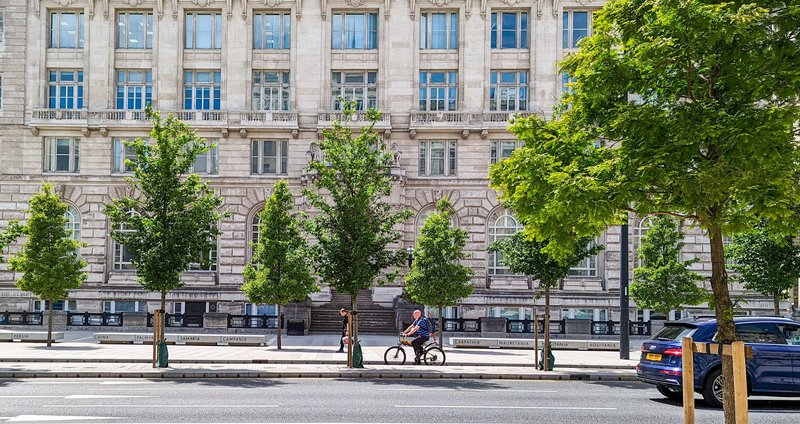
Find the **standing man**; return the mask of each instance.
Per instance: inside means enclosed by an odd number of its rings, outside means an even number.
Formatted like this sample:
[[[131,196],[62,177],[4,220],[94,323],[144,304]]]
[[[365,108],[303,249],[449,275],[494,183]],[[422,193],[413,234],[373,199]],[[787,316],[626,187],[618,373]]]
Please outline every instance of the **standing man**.
[[[347,328],[348,324],[348,312],[345,308],[341,308],[339,313],[342,318],[342,328],[340,340],[340,349],[336,352],[344,352],[344,338],[348,336]]]
[[[423,351],[423,345],[430,339],[431,333],[431,325],[429,320],[424,316],[420,310],[415,310],[413,313],[414,322],[401,334],[404,336],[410,336],[416,333],[417,337],[411,342],[415,352],[415,357],[414,364],[420,364]]]

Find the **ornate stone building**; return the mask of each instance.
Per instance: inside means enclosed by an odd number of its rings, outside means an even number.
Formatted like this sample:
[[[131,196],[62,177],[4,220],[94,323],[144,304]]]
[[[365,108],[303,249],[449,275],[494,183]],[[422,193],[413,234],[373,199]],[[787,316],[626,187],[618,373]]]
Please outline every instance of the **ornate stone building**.
[[[377,127],[395,153],[398,177],[391,201],[415,211],[415,217],[405,224],[402,250],[414,244],[418,227],[439,196],[450,196],[457,210],[457,224],[469,232],[467,264],[475,270],[475,293],[449,315],[524,318],[532,313],[535,283],[509,273],[497,257],[486,253],[487,243],[518,230],[516,219],[500,207],[486,177],[489,165],[508,156],[518,144],[505,129],[510,114],[548,114],[569,79],[557,73],[557,62],[591,31],[592,12],[604,4],[598,0],[406,0],[3,0],[0,8],[0,229],[12,219],[22,219],[29,198],[45,180],[55,183],[70,206],[70,227],[87,246],[80,252],[88,262],[89,280],[63,308],[82,311],[141,311],[156,306],[157,295],[139,289],[127,249],[111,241],[103,204],[126,191],[125,139],[149,135],[142,108],[149,101],[159,110],[176,114],[217,146],[194,166],[224,198],[230,217],[223,222],[217,247],[185,275],[186,287],[169,296],[169,312],[213,311],[237,313],[263,311],[256,305],[247,305],[239,289],[258,213],[277,178],[287,179],[296,193],[305,182],[304,169],[324,128],[340,116],[338,96],[385,111]],[[554,295],[555,317],[589,317],[599,320],[617,318],[619,284],[619,227],[599,238],[606,250],[575,268]],[[14,275],[0,264],[0,310],[33,310],[43,306],[13,286]],[[710,270],[707,239],[690,234],[685,255],[700,255],[699,270]],[[403,290],[399,285],[375,287],[370,294],[373,301],[388,306]],[[632,250],[646,227],[634,219],[630,227]],[[333,294],[327,288],[311,297],[315,304],[327,303]],[[748,307],[768,310],[771,304],[755,299]]]

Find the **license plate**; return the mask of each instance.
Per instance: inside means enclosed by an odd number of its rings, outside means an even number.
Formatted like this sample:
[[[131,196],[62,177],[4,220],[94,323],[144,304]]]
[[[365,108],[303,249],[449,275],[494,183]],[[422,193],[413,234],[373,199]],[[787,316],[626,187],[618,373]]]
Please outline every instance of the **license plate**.
[[[646,355],[646,360],[654,361],[656,362],[660,362],[662,359],[662,354],[648,353]]]

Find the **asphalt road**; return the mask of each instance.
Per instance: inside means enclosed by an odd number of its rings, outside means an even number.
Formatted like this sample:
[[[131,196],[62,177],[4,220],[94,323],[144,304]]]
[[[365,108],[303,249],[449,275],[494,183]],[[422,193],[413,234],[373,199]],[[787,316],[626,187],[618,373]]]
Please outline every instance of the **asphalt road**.
[[[467,380],[336,380],[314,379],[252,380],[176,380],[172,381],[128,380],[0,380],[0,422],[135,423],[231,423],[274,422],[433,423],[605,423],[668,424],[682,422],[681,405],[666,400],[651,386],[638,383],[610,382],[523,382]],[[800,419],[800,399],[750,399],[750,423],[797,423]],[[697,423],[722,423],[722,411],[707,408],[698,397]]]

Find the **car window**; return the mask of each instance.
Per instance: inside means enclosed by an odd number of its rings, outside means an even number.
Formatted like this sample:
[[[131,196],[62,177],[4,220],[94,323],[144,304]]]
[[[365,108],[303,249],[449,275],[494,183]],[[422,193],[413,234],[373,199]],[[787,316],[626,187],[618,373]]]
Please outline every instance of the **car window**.
[[[786,341],[777,326],[777,325],[770,323],[748,323],[736,325],[736,332],[738,339],[746,343],[779,344],[786,344]]]
[[[696,330],[696,328],[679,325],[667,325],[654,336],[653,340],[659,340],[680,341],[684,337],[690,337],[692,333]]]
[[[784,337],[788,344],[793,345],[800,345],[800,327],[792,325],[778,325]]]

